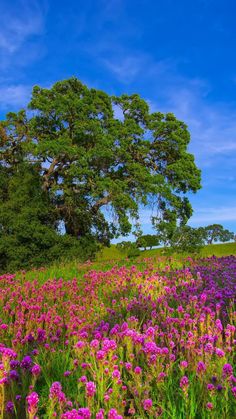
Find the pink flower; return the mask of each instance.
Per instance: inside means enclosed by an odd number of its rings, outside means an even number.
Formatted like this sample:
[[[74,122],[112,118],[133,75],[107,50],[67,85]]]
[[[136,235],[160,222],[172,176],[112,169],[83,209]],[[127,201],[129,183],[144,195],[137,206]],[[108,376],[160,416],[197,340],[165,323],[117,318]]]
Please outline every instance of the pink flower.
[[[61,419],[80,419],[84,417],[80,415],[76,409],[73,409],[73,410],[65,412],[61,417]]]
[[[205,366],[204,362],[200,361],[201,362],[198,362],[197,368],[197,372],[201,374],[202,373],[206,371],[206,364]]]
[[[181,361],[180,364],[180,368],[185,369],[188,367],[188,362],[184,360],[185,361]]]
[[[150,411],[152,407],[152,403],[153,404],[151,399],[145,399],[143,402],[143,407],[145,411]]]
[[[142,368],[138,366],[134,368],[134,371],[136,375],[140,375],[142,372]]]
[[[112,378],[114,379],[118,379],[119,380],[121,375],[120,371],[116,369],[115,369],[112,374]]]
[[[110,409],[110,411],[108,413],[108,419],[122,419],[122,416],[118,414],[116,409]]]
[[[232,364],[228,364],[228,363],[224,365],[222,371],[224,377],[229,376],[233,374],[233,367],[230,365]]]
[[[89,408],[80,408],[78,411],[79,414],[81,418],[88,419],[92,418],[90,417],[92,416]]]
[[[215,354],[219,357],[221,358],[225,356],[225,352],[222,350],[218,348],[215,349]]]
[[[32,393],[28,395],[26,399],[27,399],[28,407],[28,413],[31,415],[35,415],[37,412],[38,405],[39,401],[39,397],[37,393],[36,392],[32,392]]]
[[[41,371],[41,367],[37,364],[36,364],[32,367],[31,371],[32,375],[36,376],[40,375]]]
[[[180,381],[180,386],[184,392],[185,391],[186,391],[188,387],[189,383],[188,377],[187,376],[183,376]]]
[[[213,404],[209,402],[206,404],[206,408],[209,410],[212,410],[213,408]]]
[[[96,415],[96,419],[104,419],[104,409],[100,409],[98,413]]]
[[[231,389],[234,397],[236,398],[236,387],[232,387],[232,389]]]
[[[132,368],[132,364],[130,362],[126,362],[125,365],[125,366],[127,370],[131,370]]]
[[[93,397],[95,395],[96,391],[96,384],[94,382],[90,381],[86,383],[86,393],[87,397]]]

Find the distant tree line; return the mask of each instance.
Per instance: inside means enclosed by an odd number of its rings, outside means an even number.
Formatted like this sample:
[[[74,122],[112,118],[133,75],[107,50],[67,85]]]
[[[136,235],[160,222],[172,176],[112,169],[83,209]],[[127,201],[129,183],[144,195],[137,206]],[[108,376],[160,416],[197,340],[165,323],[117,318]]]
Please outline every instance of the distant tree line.
[[[184,225],[177,227],[171,233],[168,227],[165,231],[164,229],[155,235],[148,234],[139,236],[135,243],[136,247],[147,249],[147,248],[152,249],[153,246],[165,246],[175,252],[198,252],[203,246],[218,242],[228,242],[236,239],[235,234],[219,224],[213,224],[205,227],[194,228],[187,225]],[[130,245],[131,247],[131,242],[122,242],[119,246],[127,250]]]

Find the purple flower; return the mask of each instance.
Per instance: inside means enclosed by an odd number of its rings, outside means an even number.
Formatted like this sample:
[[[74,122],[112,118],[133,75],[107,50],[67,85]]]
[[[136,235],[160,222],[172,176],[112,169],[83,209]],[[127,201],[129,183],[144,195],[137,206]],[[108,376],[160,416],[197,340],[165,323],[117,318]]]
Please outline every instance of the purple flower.
[[[17,381],[19,379],[19,375],[17,371],[15,370],[10,370],[9,374],[9,378],[13,381]]]
[[[14,413],[14,403],[12,401],[8,401],[6,404],[6,408],[5,406],[6,412],[11,414]]]
[[[31,368],[32,364],[32,360],[30,356],[26,356],[22,359],[21,363],[21,367],[24,369],[29,370]]]
[[[224,365],[223,368],[222,372],[224,377],[229,376],[233,374],[233,366],[232,368],[231,364],[228,364],[228,363]]]
[[[198,362],[197,368],[197,372],[201,374],[202,373],[206,371],[206,364],[205,366],[204,362],[200,361],[201,362]]]
[[[37,364],[36,364],[32,367],[31,371],[32,375],[36,376],[40,375],[41,371],[41,367]]]
[[[181,387],[183,391],[186,391],[188,387],[189,383],[188,377],[187,376],[183,376],[180,381],[180,389]]]

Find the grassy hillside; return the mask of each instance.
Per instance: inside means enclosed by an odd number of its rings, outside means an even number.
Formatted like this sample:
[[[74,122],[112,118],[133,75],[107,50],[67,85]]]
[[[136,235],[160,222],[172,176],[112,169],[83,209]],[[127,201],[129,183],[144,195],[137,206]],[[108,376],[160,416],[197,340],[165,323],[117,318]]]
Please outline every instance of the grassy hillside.
[[[215,244],[204,246],[200,253],[200,256],[204,257],[213,256],[211,255],[220,256],[236,255],[236,242],[231,243]],[[127,255],[124,253],[119,251],[115,245],[111,245],[111,248],[104,248],[97,257],[97,261],[104,261],[113,259],[116,260],[124,259]],[[141,255],[142,258],[157,256],[161,256],[163,248],[156,248],[158,249],[147,250],[143,251]]]
[[[147,258],[152,258],[156,266],[160,268],[165,262],[161,256],[162,252],[161,248],[143,251],[138,259],[128,260],[127,256],[124,252],[120,252],[114,244],[109,248],[104,248],[97,256],[95,262],[79,263],[75,260],[74,260],[63,263],[56,263],[49,267],[32,270],[25,273],[18,274],[22,277],[22,281],[37,278],[43,282],[50,278],[59,278],[70,279],[74,277],[81,278],[84,274],[90,270],[97,270],[108,271],[113,265],[120,266],[124,265],[129,266],[136,264],[141,270],[144,264],[143,260]],[[208,257],[213,255],[218,256],[236,255],[236,243],[227,243],[225,244],[217,244],[205,246],[202,250],[199,256],[202,257]],[[181,264],[181,260],[189,255],[178,255],[175,259]]]

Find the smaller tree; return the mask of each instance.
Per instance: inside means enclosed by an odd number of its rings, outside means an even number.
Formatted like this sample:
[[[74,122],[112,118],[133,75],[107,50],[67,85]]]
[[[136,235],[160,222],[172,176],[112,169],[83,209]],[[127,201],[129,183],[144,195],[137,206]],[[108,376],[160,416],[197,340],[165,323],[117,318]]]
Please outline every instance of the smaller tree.
[[[234,239],[234,233],[229,231],[228,229],[224,229],[223,225],[217,224],[214,224],[201,228],[202,233],[204,238],[204,240],[207,244],[211,244],[214,242],[226,242],[230,241]]]
[[[150,247],[151,250],[153,246],[157,246],[161,243],[160,242],[159,238],[155,235],[147,234],[148,235],[144,235],[137,239],[136,243],[137,247],[144,247],[146,251],[146,247]]]
[[[193,253],[198,253],[204,245],[204,240],[202,232],[200,228],[193,228],[187,225],[183,225],[176,228],[174,232],[168,242],[169,247],[173,250],[172,251],[180,253],[184,252]]]

